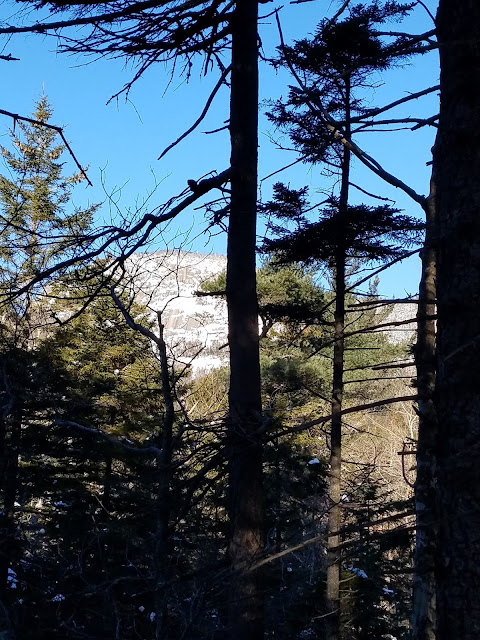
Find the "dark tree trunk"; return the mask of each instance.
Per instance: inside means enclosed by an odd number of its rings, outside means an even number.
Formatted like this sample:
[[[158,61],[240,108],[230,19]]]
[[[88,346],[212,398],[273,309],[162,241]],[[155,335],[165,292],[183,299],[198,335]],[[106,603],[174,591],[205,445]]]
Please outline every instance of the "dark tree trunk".
[[[173,448],[173,428],[175,416],[175,411],[168,362],[166,344],[164,338],[164,328],[160,311],[157,315],[159,334],[157,342],[161,369],[161,377],[162,393],[165,406],[165,412],[161,439],[162,455],[159,461],[158,480],[157,513],[156,550],[155,556],[156,568],[156,584],[155,597],[156,619],[156,640],[162,640],[166,635],[167,615],[168,611],[167,604],[168,591],[165,586],[169,578],[170,547],[169,543],[171,504],[171,491]]]
[[[229,477],[231,533],[229,548],[229,557],[233,573],[229,598],[229,640],[260,640],[263,636],[263,599],[256,572],[242,573],[242,568],[250,566],[263,546],[262,446],[258,433],[261,422],[261,401],[255,252],[256,242],[258,80],[257,0],[244,0],[236,4],[233,22],[230,127],[232,151],[231,205],[228,236],[227,261],[227,291],[230,357],[229,422],[229,444],[230,448]]]
[[[7,432],[6,421],[2,416],[0,419],[0,467],[1,497],[2,509],[0,515],[0,599],[4,597],[7,586],[7,577],[10,558],[7,550],[9,538],[11,534],[10,518],[7,516],[6,501],[6,477],[8,465],[8,452],[6,440]]]
[[[437,576],[437,640],[477,640],[480,636],[480,299],[480,155],[478,142],[480,117],[480,4],[477,0],[440,0],[438,16],[441,72],[441,103],[438,136],[434,152],[434,162],[437,184],[437,239],[438,359],[436,401],[439,426],[439,444],[437,461],[439,542]]]
[[[103,495],[102,499],[103,505],[105,512],[109,512],[111,505],[112,476],[112,463],[113,461],[111,455],[108,455],[105,461],[105,466],[103,486]]]
[[[341,493],[342,433],[342,418],[341,414],[343,396],[345,305],[345,253],[341,248],[337,253],[335,269],[336,295],[334,326],[333,384],[332,401],[331,444],[329,480],[329,493],[330,505],[328,525],[327,564],[327,583],[326,590],[328,615],[326,619],[327,640],[338,640],[340,636],[340,530],[342,523],[342,518],[340,501]]]
[[[436,523],[436,460],[438,429],[434,401],[436,370],[436,337],[435,333],[436,265],[435,229],[436,185],[432,174],[430,194],[425,205],[426,225],[425,243],[422,253],[422,276],[420,284],[417,317],[417,341],[415,351],[417,374],[419,421],[417,452],[417,477],[415,485],[416,523],[416,545],[414,561],[412,626],[412,640],[435,640],[435,565],[437,532]]]
[[[342,408],[344,385],[345,319],[346,267],[346,250],[342,236],[342,226],[340,221],[338,228],[337,248],[335,258],[335,297],[333,372],[332,395],[331,444],[329,482],[329,490],[330,506],[328,526],[326,603],[327,607],[326,630],[327,640],[339,640],[341,623],[340,614],[340,573],[341,565],[339,548],[342,519],[340,500],[341,496],[342,434]],[[341,171],[341,187],[338,212],[340,220],[346,215],[348,206],[351,152],[345,145],[343,152]],[[345,81],[345,129],[347,137],[350,138],[350,85],[347,77]]]

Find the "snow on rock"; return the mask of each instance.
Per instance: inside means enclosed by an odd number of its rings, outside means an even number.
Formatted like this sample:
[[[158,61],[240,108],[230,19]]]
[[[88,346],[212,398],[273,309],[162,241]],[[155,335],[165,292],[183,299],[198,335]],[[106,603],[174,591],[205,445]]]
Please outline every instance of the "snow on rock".
[[[130,257],[126,266],[133,283],[132,290],[137,300],[148,307],[152,313],[152,319],[156,320],[156,313],[160,310],[165,332],[165,341],[177,363],[177,367],[189,366],[193,376],[198,376],[226,364],[228,357],[228,349],[218,349],[227,343],[227,309],[225,299],[215,296],[196,296],[195,292],[201,289],[201,285],[222,273],[226,267],[226,256],[215,254],[204,254],[182,251],[159,251],[152,253],[143,253],[135,254]]]
[[[413,303],[397,304],[394,303],[391,309],[382,323],[407,322],[404,324],[393,326],[385,331],[386,339],[393,344],[400,344],[411,340],[415,334],[416,328],[416,324],[417,304]],[[408,319],[412,321],[407,323]]]
[[[157,323],[157,312],[161,312],[162,322],[165,328],[165,340],[178,369],[187,366],[195,378],[214,369],[228,364],[228,349],[223,347],[228,343],[227,318],[227,308],[225,299],[217,296],[196,296],[194,292],[200,290],[203,283],[216,277],[226,269],[226,256],[218,254],[204,254],[179,250],[164,250],[155,252],[131,254],[125,264],[129,281],[126,285],[127,291],[150,309],[152,320]],[[394,304],[382,323],[415,318],[416,304]],[[415,331],[415,320],[408,324],[384,330],[388,341],[398,343],[411,339]]]

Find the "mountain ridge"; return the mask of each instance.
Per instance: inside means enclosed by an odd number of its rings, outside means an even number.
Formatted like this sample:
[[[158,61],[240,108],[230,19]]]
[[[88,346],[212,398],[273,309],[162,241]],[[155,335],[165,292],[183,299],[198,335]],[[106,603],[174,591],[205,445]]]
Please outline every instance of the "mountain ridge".
[[[191,252],[182,250],[161,250],[153,252],[132,254],[126,265],[135,298],[155,315],[160,311],[165,330],[166,343],[173,361],[180,366],[189,366],[195,377],[228,363],[228,330],[228,316],[225,298],[215,296],[201,296],[195,295],[203,283],[214,278],[226,269],[227,259],[223,254]],[[394,344],[406,342],[415,334],[416,303],[394,304],[382,323],[402,322],[412,318],[412,322],[383,330],[387,339]]]

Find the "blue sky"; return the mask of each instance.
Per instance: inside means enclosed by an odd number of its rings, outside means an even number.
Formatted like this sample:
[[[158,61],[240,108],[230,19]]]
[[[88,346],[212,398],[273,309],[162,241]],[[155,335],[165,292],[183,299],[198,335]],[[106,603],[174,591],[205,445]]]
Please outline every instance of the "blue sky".
[[[171,80],[168,68],[160,64],[150,70],[135,84],[127,103],[123,97],[106,105],[108,101],[132,76],[133,68],[117,60],[92,60],[55,53],[57,41],[54,37],[17,35],[5,45],[4,51],[22,59],[18,62],[1,62],[3,91],[0,108],[25,115],[31,113],[35,101],[44,89],[55,110],[53,123],[65,126],[66,135],[81,163],[88,166],[93,188],[80,185],[74,192],[75,205],[105,201],[100,213],[105,220],[119,208],[128,218],[148,196],[148,206],[156,206],[184,189],[189,178],[197,179],[212,170],[223,170],[228,166],[229,144],[227,131],[208,136],[201,132],[221,126],[228,116],[228,92],[220,91],[208,116],[196,132],[160,161],[156,159],[163,149],[194,122],[216,81],[214,76],[200,77],[200,70],[194,71],[188,85],[180,76]],[[356,140],[387,169],[422,193],[428,191],[430,150],[433,143],[434,130],[425,128],[417,132],[371,133]],[[378,85],[371,97],[374,104],[390,101],[438,82],[437,56],[434,51],[404,68],[394,70],[377,79]],[[281,15],[286,42],[311,33],[325,12],[331,14],[339,3],[317,0],[298,4],[285,4]],[[201,232],[204,227],[201,211],[189,210],[173,223],[164,241],[186,242],[186,247],[199,251],[225,252],[225,237],[218,236],[206,244]],[[382,276],[380,291],[386,295],[402,296],[417,291],[419,274],[419,259],[414,257],[401,267],[392,269]],[[277,151],[270,138],[278,136],[261,114],[259,146],[260,178],[296,159],[292,153]],[[356,163],[353,180],[368,190],[395,199],[398,206],[411,215],[419,215],[419,207],[398,191],[388,187]],[[313,192],[322,185],[320,167],[298,166],[262,183],[262,194],[268,197],[273,182],[280,179],[297,188],[307,184]],[[261,68],[260,92],[263,101],[286,93],[286,84],[290,82],[285,73],[277,74],[264,63]],[[395,111],[395,115],[432,115],[438,110],[436,95]],[[263,20],[261,35],[266,54],[271,55],[279,41],[274,19]],[[424,9],[420,7],[401,29],[420,33],[433,27],[431,21]],[[0,122],[0,144],[6,144],[11,123],[5,117]],[[7,22],[15,9],[7,1],[0,6],[0,20]],[[427,0],[425,4],[435,13],[437,0]],[[113,195],[114,206],[109,206],[106,194]],[[272,5],[267,4],[262,7],[270,12]],[[360,194],[358,199],[372,204]]]

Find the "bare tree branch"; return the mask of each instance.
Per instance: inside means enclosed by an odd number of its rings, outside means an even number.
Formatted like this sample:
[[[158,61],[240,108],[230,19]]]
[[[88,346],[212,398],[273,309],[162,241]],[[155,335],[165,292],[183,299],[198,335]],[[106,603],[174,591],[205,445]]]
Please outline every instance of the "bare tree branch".
[[[141,447],[136,447],[123,442],[116,438],[100,430],[73,421],[61,420],[58,419],[53,422],[53,426],[64,427],[69,427],[79,432],[93,435],[108,443],[115,448],[119,448],[125,451],[132,452],[139,455],[153,455],[156,457],[162,457],[162,451],[155,446]]]
[[[341,410],[341,416],[353,413],[357,413],[370,410],[371,409],[396,403],[409,401],[416,402],[418,397],[417,394],[412,395],[407,395],[393,398],[389,398],[361,405],[358,405]],[[280,437],[280,436],[307,430],[316,426],[321,425],[331,420],[331,414],[298,424],[300,425],[289,427],[280,432],[275,433],[275,437]]]
[[[12,118],[14,122],[14,126],[17,121],[21,121],[28,122],[35,125],[40,126],[56,131],[60,136],[64,144],[78,168],[81,174],[87,181],[90,186],[93,186],[85,171],[80,164],[64,135],[63,128],[46,122],[17,114],[6,110],[0,109],[0,115],[4,115]]]
[[[16,290],[8,292],[8,296],[3,296],[3,300],[27,293],[32,286],[50,277],[56,273],[66,270],[73,266],[96,258],[105,252],[107,248],[125,239],[131,238],[143,230],[142,236],[119,258],[122,262],[144,244],[154,229],[161,223],[171,220],[213,188],[219,188],[230,179],[231,169],[229,168],[219,174],[202,180],[196,183],[196,189],[180,201],[181,202],[164,213],[157,215],[151,213],[144,215],[131,229],[123,229],[116,226],[108,227],[91,236],[86,236],[85,241],[91,245],[96,240],[107,237],[98,248],[74,256],[39,272],[26,284]]]
[[[210,94],[200,115],[190,128],[189,128],[178,138],[164,149],[158,158],[158,160],[162,159],[166,154],[169,151],[177,145],[196,129],[206,116],[214,98],[224,83],[226,78],[232,69],[230,64],[223,72],[214,88]]]

